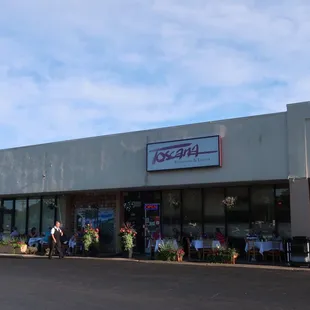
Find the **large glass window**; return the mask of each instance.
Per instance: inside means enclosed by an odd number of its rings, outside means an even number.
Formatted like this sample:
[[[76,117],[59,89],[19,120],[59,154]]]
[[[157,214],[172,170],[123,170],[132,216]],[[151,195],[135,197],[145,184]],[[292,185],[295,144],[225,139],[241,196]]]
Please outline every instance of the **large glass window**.
[[[14,204],[13,200],[4,200],[3,203],[3,228],[3,233],[6,235],[11,233],[12,227],[12,220],[13,204]]]
[[[42,231],[45,232],[51,227],[53,227],[55,218],[55,198],[53,197],[45,198],[43,198],[42,219]]]
[[[236,238],[244,238],[249,232],[249,207],[250,201],[249,192],[247,187],[228,187],[226,191],[226,197],[237,197],[236,205],[230,209],[227,209],[227,222],[228,236]]]
[[[225,210],[223,206],[222,207],[222,202],[224,198],[224,188],[211,188],[204,190],[204,231],[205,235],[210,236],[214,236],[217,227],[219,228],[224,235],[225,233]]]
[[[30,199],[29,202],[29,206],[28,225],[28,230],[31,230],[32,228],[36,228],[37,232],[39,232],[40,222],[40,199]]]
[[[195,237],[199,237],[202,233],[202,202],[201,189],[187,189],[183,191],[182,201],[183,209],[183,235],[191,235]]]
[[[17,199],[15,202],[15,226],[20,234],[26,234],[26,218],[27,200],[25,199]]]
[[[174,190],[170,191],[162,191],[162,229],[164,237],[176,237],[180,236],[181,232],[181,224],[180,226],[181,218],[181,192],[178,190]]]
[[[271,236],[273,231],[275,230],[275,212],[274,207],[275,203],[274,196],[274,189],[273,184],[269,186],[256,186],[251,188],[251,220],[252,228],[255,232],[260,233],[267,236]]]
[[[288,186],[277,186],[275,191],[276,201],[275,209],[275,214],[278,230],[279,235],[282,237],[286,238],[290,238],[291,236],[291,228],[290,207],[290,195]]]

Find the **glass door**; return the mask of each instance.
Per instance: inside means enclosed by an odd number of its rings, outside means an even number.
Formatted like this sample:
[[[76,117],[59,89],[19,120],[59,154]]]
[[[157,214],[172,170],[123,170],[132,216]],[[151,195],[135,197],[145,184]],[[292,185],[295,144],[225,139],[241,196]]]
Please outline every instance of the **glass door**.
[[[161,238],[160,225],[160,204],[158,203],[146,203],[148,204],[144,204],[145,218],[145,249],[149,248],[148,247],[149,240],[152,238],[156,239],[160,239]]]
[[[97,223],[100,233],[100,243],[102,246],[103,253],[104,252],[110,253],[115,252],[115,212],[114,208],[100,208],[98,211],[98,223]]]
[[[114,208],[103,208],[76,208],[76,215],[75,219],[76,223],[75,226],[77,231],[79,231],[86,227],[89,223],[93,228],[99,228],[100,246],[102,251],[111,253],[115,251],[115,212]]]

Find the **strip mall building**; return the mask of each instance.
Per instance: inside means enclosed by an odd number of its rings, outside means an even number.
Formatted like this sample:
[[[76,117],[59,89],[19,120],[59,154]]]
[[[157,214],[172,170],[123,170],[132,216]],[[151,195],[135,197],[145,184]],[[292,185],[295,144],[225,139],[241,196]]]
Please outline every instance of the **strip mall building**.
[[[233,244],[239,244],[251,228],[267,234],[276,229],[282,237],[301,235],[310,237],[310,214],[308,173],[310,146],[310,102],[287,105],[287,112],[135,132],[9,149],[0,151],[0,195],[2,200],[0,212],[0,225],[7,234],[15,225],[21,234],[34,227],[43,232],[59,217],[69,234],[89,222],[101,228],[101,238],[105,252],[119,251],[118,228],[124,220],[133,221],[139,233],[137,250],[144,251],[146,228],[150,230],[158,228],[165,237],[177,234],[213,234],[217,226],[227,235]],[[225,209],[220,202],[227,196],[237,197],[237,205],[230,210]]]

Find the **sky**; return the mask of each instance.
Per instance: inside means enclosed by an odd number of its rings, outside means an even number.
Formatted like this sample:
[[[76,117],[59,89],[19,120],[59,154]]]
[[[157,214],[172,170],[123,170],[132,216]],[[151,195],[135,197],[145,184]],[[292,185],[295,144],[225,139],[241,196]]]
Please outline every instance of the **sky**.
[[[152,128],[285,111],[288,103],[310,100],[310,0],[302,0],[117,0],[1,0],[0,17],[0,148],[4,148]]]

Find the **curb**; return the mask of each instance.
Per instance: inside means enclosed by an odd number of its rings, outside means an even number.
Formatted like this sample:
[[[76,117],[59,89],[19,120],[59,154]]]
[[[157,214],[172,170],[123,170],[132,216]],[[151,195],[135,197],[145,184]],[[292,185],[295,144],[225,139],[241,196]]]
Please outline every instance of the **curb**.
[[[140,263],[149,264],[168,265],[181,266],[209,267],[214,268],[242,268],[253,269],[268,270],[291,271],[306,271],[310,272],[310,268],[300,268],[285,266],[260,265],[242,264],[224,264],[193,262],[173,262],[152,260],[132,259],[125,258],[105,257],[86,257],[66,256],[65,260],[69,259],[70,260],[82,260],[103,261],[126,262]],[[11,254],[0,254],[0,258],[19,259],[48,259],[48,256],[31,255]]]

